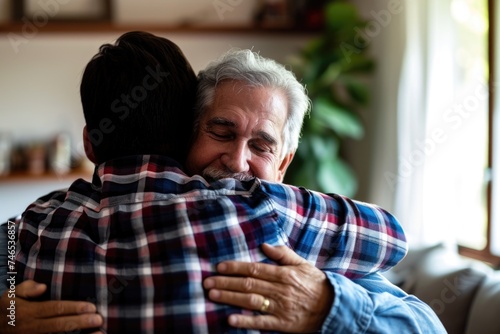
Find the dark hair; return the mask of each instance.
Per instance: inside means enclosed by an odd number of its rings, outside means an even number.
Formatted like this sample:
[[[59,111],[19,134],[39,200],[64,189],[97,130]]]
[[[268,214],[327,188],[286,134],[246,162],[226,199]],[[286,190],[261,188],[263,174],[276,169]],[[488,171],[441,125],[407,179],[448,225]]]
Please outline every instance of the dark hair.
[[[100,163],[115,158],[128,155],[156,154],[167,155],[183,163],[189,147],[193,123],[193,107],[195,98],[197,78],[189,63],[178,46],[167,39],[144,32],[135,31],[123,34],[114,44],[104,44],[85,68],[80,88],[81,98],[87,129],[96,160]]]

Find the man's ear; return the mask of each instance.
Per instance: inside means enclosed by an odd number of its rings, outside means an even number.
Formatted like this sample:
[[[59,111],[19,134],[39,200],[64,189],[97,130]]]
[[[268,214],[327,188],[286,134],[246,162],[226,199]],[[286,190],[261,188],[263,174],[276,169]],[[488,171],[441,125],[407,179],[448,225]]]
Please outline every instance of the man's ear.
[[[287,169],[292,161],[295,154],[295,150],[294,152],[288,153],[282,160],[278,170],[277,179],[276,181],[282,183]]]
[[[84,148],[86,155],[90,161],[91,161],[95,164],[97,164],[95,156],[93,150],[91,142],[89,138],[88,133],[86,126],[84,126],[83,131],[83,138]]]

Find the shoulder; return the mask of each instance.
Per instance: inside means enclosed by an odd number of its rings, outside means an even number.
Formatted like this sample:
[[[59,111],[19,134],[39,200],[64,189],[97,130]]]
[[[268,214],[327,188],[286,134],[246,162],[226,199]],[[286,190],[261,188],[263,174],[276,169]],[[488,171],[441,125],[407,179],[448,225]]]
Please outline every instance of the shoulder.
[[[329,201],[334,200],[338,200],[338,195],[334,194],[326,194],[313,190],[298,186],[291,185],[282,183],[272,182],[260,180],[260,186],[262,190],[272,196],[302,199],[313,200],[325,200]]]
[[[329,211],[338,207],[340,200],[337,195],[321,193],[313,190],[286,184],[261,181],[261,191],[265,193],[275,202],[279,204],[290,208],[296,206],[303,208],[307,208],[318,211]]]
[[[56,190],[45,195],[37,199],[32,205],[48,205],[46,204],[57,202],[57,203],[62,202],[63,202],[66,197],[68,190],[69,189],[59,189],[61,190]]]
[[[50,192],[45,195],[40,197],[28,206],[26,211],[33,210],[39,212],[43,211],[44,212],[54,209],[62,205],[68,198],[70,194],[76,195],[78,197],[88,197],[95,191],[94,189],[95,187],[89,182],[82,179],[78,179],[71,184],[69,188],[61,189]]]

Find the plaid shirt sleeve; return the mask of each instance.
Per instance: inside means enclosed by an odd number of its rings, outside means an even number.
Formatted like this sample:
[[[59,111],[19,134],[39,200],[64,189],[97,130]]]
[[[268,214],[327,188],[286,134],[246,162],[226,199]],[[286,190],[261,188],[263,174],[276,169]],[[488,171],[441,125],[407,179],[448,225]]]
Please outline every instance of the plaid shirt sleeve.
[[[262,182],[263,186],[272,197],[276,210],[280,212],[280,224],[291,248],[301,256],[322,270],[331,271],[344,275],[349,278],[358,278],[374,272],[388,270],[401,261],[407,253],[407,245],[404,231],[395,217],[385,210],[375,205],[357,201],[335,194],[327,195],[296,187]]]

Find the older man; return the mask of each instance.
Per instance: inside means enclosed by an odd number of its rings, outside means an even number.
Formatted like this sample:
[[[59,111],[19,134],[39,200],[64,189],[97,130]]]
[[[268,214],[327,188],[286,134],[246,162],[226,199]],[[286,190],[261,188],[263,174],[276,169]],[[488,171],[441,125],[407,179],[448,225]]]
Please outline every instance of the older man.
[[[282,66],[249,50],[229,52],[209,65],[198,75],[197,116],[194,140],[186,164],[189,171],[209,178],[232,177],[242,179],[254,177],[281,182],[297,148],[302,122],[309,105],[308,100],[303,98],[304,91],[293,75]],[[254,296],[265,296],[269,301],[270,306],[266,315],[233,315],[229,320],[236,327],[293,332],[299,331],[303,322],[296,319],[308,319],[314,329],[321,320],[323,333],[392,332],[396,326],[412,333],[443,332],[442,326],[431,309],[426,305],[412,296],[407,295],[382,278],[379,274],[372,274],[360,279],[348,280],[342,275],[326,272],[336,294],[327,319],[318,318],[316,314],[322,314],[321,303],[316,304],[310,299],[311,288],[307,283],[308,279],[295,279],[318,270],[305,264],[302,259],[284,250],[280,252],[270,251],[274,259],[282,259],[281,263],[295,266],[275,266],[257,263],[227,262],[220,267],[221,273],[234,276],[210,277],[205,282],[205,287],[210,290],[210,297],[216,301],[252,309],[260,300]],[[296,249],[300,256],[302,251]]]
[[[197,128],[197,135],[187,165],[193,173],[201,172],[208,177],[216,179],[227,176],[245,179],[255,176],[277,181],[281,181],[295,150],[303,113],[293,116],[288,104],[294,101],[288,90],[280,88],[275,82],[248,82],[241,78],[228,76],[217,79],[211,94],[200,86],[201,95],[206,93],[205,108],[199,108],[202,112]],[[362,262],[358,263],[359,267],[351,266],[347,271],[335,266],[329,269],[329,279],[335,293],[328,293],[330,288],[324,284],[323,274],[317,270],[316,282],[310,286],[321,286],[319,296],[326,297],[327,303],[319,303],[321,316],[313,317],[313,323],[304,323],[303,313],[294,317],[300,320],[291,326],[283,321],[283,315],[291,314],[283,311],[293,311],[289,302],[288,309],[282,309],[276,291],[270,293],[272,286],[292,285],[285,275],[272,276],[277,268],[259,264],[262,272],[247,271],[249,264],[231,262],[222,265],[221,271],[226,264],[226,273],[250,274],[257,278],[255,289],[241,288],[240,281],[226,277],[210,278],[204,282],[207,288],[225,287],[233,292],[213,290],[209,293],[213,299],[228,302],[241,307],[265,311],[267,316],[234,316],[229,320],[233,325],[266,329],[306,331],[319,329],[323,322],[323,331],[334,332],[347,329],[346,322],[340,322],[346,313],[338,309],[338,304],[350,301],[344,296],[350,296],[354,302],[362,291],[371,296],[368,291],[346,279],[339,272],[353,276],[365,274]],[[386,328],[387,324],[383,319],[398,321],[415,330],[432,328],[439,329],[435,318],[422,303],[388,286],[385,291],[390,292],[390,297],[383,293],[384,304],[391,300],[393,307],[385,311],[379,298],[364,297],[373,299],[373,308],[367,314],[360,314],[355,305],[346,308],[352,313],[366,319],[358,324],[375,330]],[[266,253],[273,259],[278,260],[282,256],[284,263],[294,266],[281,268],[294,277],[305,269],[315,271],[310,265],[289,254],[266,248]],[[369,214],[382,211],[366,208],[361,204],[348,201],[343,204],[349,210],[355,207],[354,216],[368,214],[365,227],[377,222]],[[303,243],[295,251],[312,261],[311,254],[316,246],[312,243]],[[384,289],[387,283],[377,278],[372,278],[366,286],[378,290]],[[371,260],[378,258],[379,253],[370,254],[368,250],[339,248],[343,252],[361,252]],[[231,58],[239,63],[244,52],[230,55],[220,63],[230,63]],[[313,298],[307,292],[298,290],[296,285],[294,291],[299,291],[295,304],[298,298]],[[339,294],[338,286],[348,289],[349,293]],[[201,154],[195,152],[212,141]],[[330,315],[325,314],[325,305],[329,305]],[[428,324],[421,328],[418,322],[423,320]],[[254,298],[246,298],[246,292],[251,292]],[[310,312],[315,306],[313,302],[306,312]],[[257,61],[257,68],[267,63]],[[363,327],[352,327],[353,331],[357,332]],[[254,54],[246,52],[247,56],[255,58]],[[390,311],[397,305],[400,311]],[[269,70],[263,67],[261,73]],[[254,75],[245,69],[249,76]],[[231,94],[236,98],[231,101]],[[295,241],[290,240],[291,247]]]

